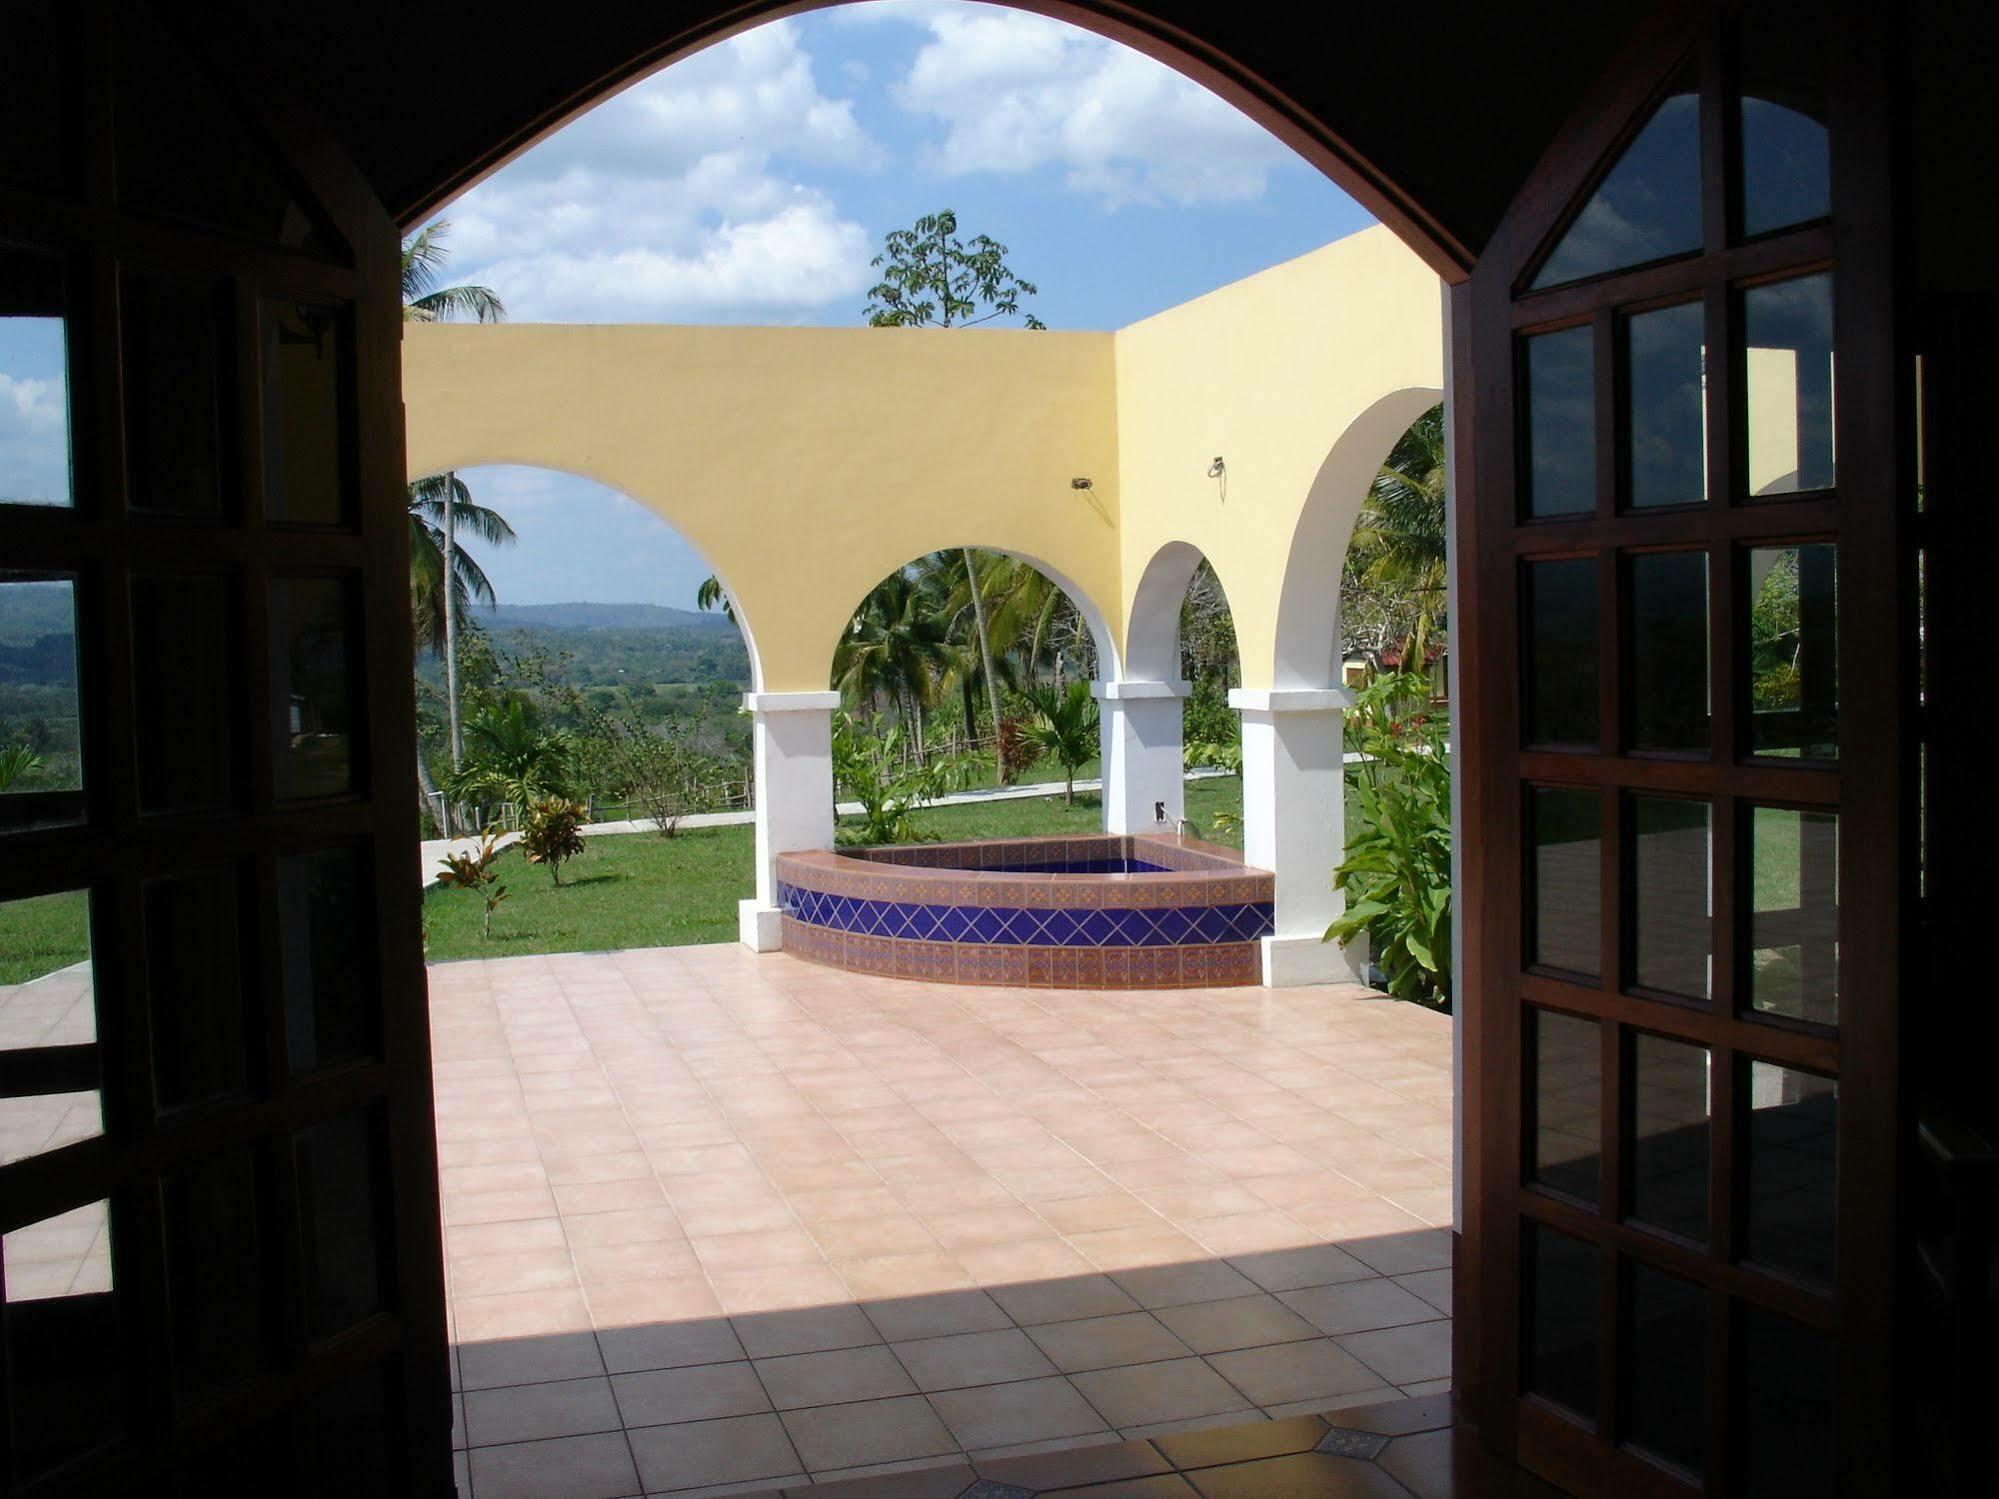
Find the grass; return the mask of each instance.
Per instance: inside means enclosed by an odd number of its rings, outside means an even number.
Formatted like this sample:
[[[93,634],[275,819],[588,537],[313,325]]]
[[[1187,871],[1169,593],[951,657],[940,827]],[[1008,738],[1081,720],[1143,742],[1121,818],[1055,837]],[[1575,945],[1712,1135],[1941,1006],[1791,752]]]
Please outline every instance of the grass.
[[[0,985],[22,984],[90,957],[88,894],[78,890],[0,903]]]

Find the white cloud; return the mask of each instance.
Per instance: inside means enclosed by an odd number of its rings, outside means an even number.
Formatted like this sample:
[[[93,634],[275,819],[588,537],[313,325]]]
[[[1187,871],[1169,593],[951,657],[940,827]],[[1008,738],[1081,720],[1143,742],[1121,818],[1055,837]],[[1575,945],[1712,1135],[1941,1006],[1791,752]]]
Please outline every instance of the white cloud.
[[[1291,158],[1287,147],[1219,97],[1144,55],[1062,23],[1020,12],[964,4],[950,9],[883,7],[931,33],[893,95],[905,110],[942,121],[945,137],[925,152],[925,165],[944,176],[981,172],[1022,173],[1051,163],[1063,168],[1067,186],[1112,208],[1133,202],[1199,203],[1247,201],[1261,197],[1271,170]]]
[[[35,503],[67,503],[69,498],[69,441],[65,386],[60,378],[17,378],[0,371],[0,500]]]
[[[821,93],[793,26],[780,22],[742,34],[657,74],[575,121],[474,189],[445,213],[451,222],[449,279],[490,285],[520,321],[782,320],[851,296],[869,285],[870,238],[859,224],[842,217],[830,196],[797,180],[787,167],[874,170],[886,155],[855,119],[852,101]]]

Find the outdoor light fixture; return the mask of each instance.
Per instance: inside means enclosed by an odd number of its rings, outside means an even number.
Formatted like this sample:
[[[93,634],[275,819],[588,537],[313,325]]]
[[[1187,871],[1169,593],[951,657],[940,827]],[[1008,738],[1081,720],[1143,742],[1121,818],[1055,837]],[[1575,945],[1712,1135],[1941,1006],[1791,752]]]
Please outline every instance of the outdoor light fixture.
[[[1217,455],[1213,460],[1207,472],[1207,476],[1211,478],[1222,478],[1225,473],[1225,464],[1223,456]]]
[[[1071,479],[1071,486],[1073,490],[1082,491],[1090,491],[1094,487],[1091,478],[1078,476]]]

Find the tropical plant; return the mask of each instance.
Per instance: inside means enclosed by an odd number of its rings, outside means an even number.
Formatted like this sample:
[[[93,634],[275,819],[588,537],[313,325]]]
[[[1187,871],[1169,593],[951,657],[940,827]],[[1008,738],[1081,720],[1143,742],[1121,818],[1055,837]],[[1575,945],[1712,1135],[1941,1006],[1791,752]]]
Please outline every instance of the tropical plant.
[[[408,486],[412,609],[417,649],[437,656],[445,653],[447,602],[457,628],[464,629],[474,603],[494,604],[496,597],[491,581],[479,563],[456,542],[459,535],[468,532],[487,545],[510,545],[518,539],[510,524],[497,511],[475,502],[465,483],[454,474],[429,476]],[[449,583],[446,587],[447,524],[450,530]],[[450,512],[445,511],[447,488],[450,494]]]
[[[581,830],[588,818],[588,809],[585,804],[563,796],[547,796],[536,799],[527,810],[521,841],[524,856],[530,863],[547,865],[555,886],[560,886],[560,865],[584,852],[585,843]]]
[[[1186,740],[1182,759],[1186,767],[1219,769],[1235,775],[1241,774],[1243,762],[1242,746],[1239,737],[1230,743],[1211,740]]]
[[[1342,611],[1365,636],[1347,644],[1376,651],[1400,645],[1404,663],[1421,664],[1430,643],[1447,623],[1446,518],[1446,476],[1443,410],[1440,404],[1419,417],[1400,437],[1372,483],[1351,539],[1342,584]]]
[[[627,695],[622,714],[602,719],[593,738],[601,750],[606,773],[625,796],[642,808],[663,838],[676,836],[682,818],[711,806],[715,798],[709,788],[724,776],[724,767],[694,746],[702,723],[647,723]]]
[[[492,914],[508,896],[506,885],[500,883],[494,864],[501,850],[496,835],[488,831],[482,838],[477,850],[446,855],[436,881],[441,887],[465,889],[473,892],[483,900],[482,936],[490,938]]]
[[[401,285],[404,322],[429,322],[465,317],[481,322],[499,322],[506,314],[501,298],[488,287],[473,285],[440,285],[443,268],[450,255],[442,243],[451,228],[447,220],[435,221],[402,244]]]
[[[543,732],[521,697],[515,695],[487,707],[466,722],[466,753],[463,765],[446,779],[444,790],[455,801],[472,803],[497,802],[511,803],[518,816],[542,797],[568,795],[576,745],[568,731]]]
[[[1028,687],[1022,694],[1036,709],[1038,720],[1025,726],[1025,738],[1062,764],[1065,774],[1065,800],[1073,805],[1075,771],[1100,753],[1100,715],[1088,681],[1078,679],[1060,690],[1038,685]]]
[[[701,582],[697,589],[696,600],[697,609],[706,612],[718,608],[733,623],[739,623],[733,603],[717,576],[711,574]]]
[[[919,759],[925,752],[924,714],[937,702],[946,675],[958,665],[958,656],[950,641],[947,622],[934,608],[917,580],[906,570],[893,573],[869,592],[834,651],[833,684],[857,704],[893,703],[900,719],[913,731],[913,745]]]
[[[965,754],[939,756],[927,761],[908,761],[902,754],[902,730],[898,727],[881,737],[866,731],[847,713],[835,716],[832,739],[833,772],[837,789],[860,807],[859,820],[839,827],[837,838],[843,844],[873,845],[927,841],[928,837],[916,824],[912,815],[920,806],[966,784],[980,763],[979,757]]]
[[[1359,816],[1350,834],[1346,858],[1335,871],[1334,886],[1346,896],[1345,912],[1327,929],[1326,940],[1347,943],[1364,934],[1391,995],[1448,1010],[1451,1006],[1452,976],[1451,787],[1445,728],[1427,711],[1428,681],[1422,673],[1398,672],[1380,675],[1357,693],[1353,721],[1363,761],[1348,769]]]
[[[44,764],[43,758],[29,743],[17,743],[0,750],[0,794],[10,790],[17,781],[40,772]]]

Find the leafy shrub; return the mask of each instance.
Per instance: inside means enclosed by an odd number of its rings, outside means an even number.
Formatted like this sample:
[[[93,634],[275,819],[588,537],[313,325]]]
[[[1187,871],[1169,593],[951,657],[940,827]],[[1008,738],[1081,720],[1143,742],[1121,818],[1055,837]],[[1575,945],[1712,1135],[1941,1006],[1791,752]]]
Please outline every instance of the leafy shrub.
[[[43,757],[29,743],[19,743],[0,750],[0,793],[10,789],[16,781],[24,777],[32,777],[43,769]]]
[[[880,738],[864,729],[843,712],[834,719],[832,745],[836,792],[861,805],[860,824],[839,828],[839,843],[868,846],[928,840],[911,816],[922,804],[966,785],[981,761],[973,755],[940,756],[920,765],[902,759],[902,734],[899,726]]]
[[[1350,830],[1347,856],[1335,872],[1334,887],[1346,895],[1345,913],[1328,928],[1325,939],[1348,942],[1365,933],[1391,995],[1449,1010],[1452,979],[1451,791],[1445,729],[1427,709],[1428,682],[1421,674],[1395,673],[1381,675],[1358,692],[1353,721],[1359,748],[1368,759],[1348,770],[1360,812],[1358,825]]]
[[[444,888],[458,888],[472,891],[484,901],[481,936],[489,938],[492,914],[508,895],[506,887],[498,881],[498,873],[492,866],[501,851],[495,834],[488,832],[483,835],[480,845],[476,851],[448,855],[444,860],[445,867],[438,877],[438,884]]]
[[[1035,707],[1038,717],[1022,730],[1023,736],[1041,752],[1054,757],[1065,771],[1065,801],[1073,806],[1075,772],[1100,752],[1100,716],[1087,681],[1078,679],[1059,692],[1051,687],[1035,686],[1024,689],[1023,694]]]
[[[1000,722],[998,734],[999,778],[1002,784],[1011,784],[1040,759],[1042,751],[1026,732],[1033,719],[1029,715],[1009,714]]]
[[[628,698],[623,714],[602,719],[592,740],[608,778],[654,822],[661,837],[675,837],[682,818],[708,809],[715,803],[714,784],[727,778],[727,768],[694,746],[703,721],[649,724]]]
[[[544,797],[533,802],[528,809],[521,844],[527,862],[548,865],[554,885],[561,885],[559,872],[561,864],[581,854],[585,846],[581,830],[589,815],[585,804],[563,797]]]
[[[1183,707],[1183,740],[1189,744],[1228,745],[1240,746],[1241,715],[1228,705],[1226,683],[1218,678],[1207,678],[1196,682]]]

